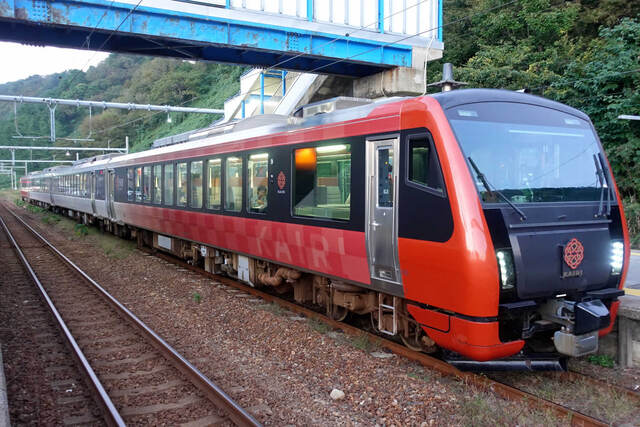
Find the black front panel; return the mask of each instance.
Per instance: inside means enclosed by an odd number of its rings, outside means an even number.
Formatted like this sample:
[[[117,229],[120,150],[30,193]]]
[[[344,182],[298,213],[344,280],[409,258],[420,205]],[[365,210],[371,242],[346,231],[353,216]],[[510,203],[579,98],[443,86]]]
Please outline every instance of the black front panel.
[[[611,270],[609,263],[610,244],[609,233],[607,227],[587,227],[543,231],[535,230],[522,231],[511,235],[518,280],[518,295],[521,299],[525,299],[601,288],[606,284]],[[569,242],[577,242],[581,246],[569,253],[572,258],[568,258],[576,268],[566,265],[564,253]]]
[[[533,206],[519,205],[526,214],[527,219],[523,221],[513,209],[504,205],[498,209],[486,209],[485,214],[496,249],[510,247],[513,251],[517,279],[516,291],[518,299],[531,299],[544,298],[566,293],[570,296],[587,291],[617,286],[620,276],[612,276],[610,263],[612,239],[622,239],[619,211],[614,205],[611,217],[595,217],[599,207],[594,203],[574,203],[572,204],[548,204]]]

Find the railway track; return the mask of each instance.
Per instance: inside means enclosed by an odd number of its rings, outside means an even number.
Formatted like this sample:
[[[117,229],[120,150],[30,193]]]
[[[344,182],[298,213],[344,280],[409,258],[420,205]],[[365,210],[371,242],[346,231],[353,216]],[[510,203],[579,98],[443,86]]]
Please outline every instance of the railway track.
[[[109,425],[144,424],[164,424],[198,426],[214,424],[259,425],[256,420],[135,316],[24,221],[7,208],[0,215],[0,227],[5,235],[3,247],[13,246],[17,261],[12,264],[22,263],[28,276],[37,286],[45,305],[52,314],[67,345],[68,353],[56,352],[67,366],[69,352],[77,360],[84,384],[92,393],[92,402],[84,400],[87,394],[80,390],[71,402],[76,404],[76,418],[66,417],[68,424],[103,422]],[[41,317],[46,316],[44,310],[36,308]],[[77,374],[66,374],[77,381]],[[77,407],[85,408],[79,416]],[[97,411],[104,419],[95,418]]]

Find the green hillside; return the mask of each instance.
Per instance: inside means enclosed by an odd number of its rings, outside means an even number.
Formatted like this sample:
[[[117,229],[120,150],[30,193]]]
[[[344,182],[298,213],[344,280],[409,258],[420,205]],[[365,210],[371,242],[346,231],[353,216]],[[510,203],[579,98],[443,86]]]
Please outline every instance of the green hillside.
[[[75,70],[47,76],[33,76],[27,79],[0,85],[1,94],[168,105],[180,105],[194,107],[222,108],[224,101],[239,90],[239,78],[244,69],[240,67],[206,63],[193,63],[177,60],[112,54],[97,67],[91,67],[86,73]],[[208,125],[220,117],[212,115],[171,113],[171,123],[167,123],[167,113],[106,109],[92,109],[93,119],[89,121],[89,109],[58,105],[56,109],[56,136],[60,138],[85,138],[90,135],[96,141],[75,143],[84,146],[103,147],[107,145],[124,147],[125,136],[129,135],[132,152],[147,149],[155,139]],[[49,139],[14,139],[14,135],[37,136],[49,136],[49,116],[47,106],[42,104],[18,104],[17,115],[17,130],[14,121],[14,105],[10,103],[0,103],[0,140],[3,145],[41,145],[50,144]],[[16,151],[16,159],[51,159],[52,152],[32,151]],[[50,163],[37,163],[30,166],[32,170],[48,167]],[[0,176],[0,187],[8,186],[8,176]],[[10,158],[9,150],[0,150],[0,158]],[[58,141],[55,145],[64,146],[74,143],[67,141]],[[67,158],[64,152],[57,152],[57,158]]]

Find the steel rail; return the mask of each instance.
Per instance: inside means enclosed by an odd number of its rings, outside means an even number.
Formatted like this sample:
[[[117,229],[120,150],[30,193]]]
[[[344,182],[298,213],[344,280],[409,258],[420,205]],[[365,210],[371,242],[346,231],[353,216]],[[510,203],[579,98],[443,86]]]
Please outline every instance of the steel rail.
[[[89,380],[87,384],[93,392],[96,402],[101,409],[104,417],[108,425],[115,426],[127,426],[124,422],[94,371],[75,340],[66,324],[23,253],[3,219],[0,216],[0,224],[4,230],[26,271],[37,287],[41,296],[50,310],[70,349],[79,366]]]
[[[353,336],[363,336],[398,355],[419,363],[426,367],[433,369],[445,375],[457,377],[467,384],[471,384],[482,390],[496,393],[506,399],[513,401],[518,401],[533,408],[549,410],[561,417],[569,418],[572,426],[586,426],[603,427],[610,424],[590,416],[511,386],[477,374],[462,371],[443,361],[423,353],[417,352],[395,342],[347,324],[339,322],[319,313],[291,302],[241,283],[230,278],[207,272],[172,256],[150,249],[142,248],[142,250],[181,267],[200,274],[269,302],[275,303],[288,310],[322,322],[334,328]]]
[[[615,389],[619,394],[628,396],[630,398],[640,401],[640,392],[632,389],[628,387],[619,385],[606,380],[602,380],[583,373],[578,371],[573,370],[569,370],[562,374],[567,376],[570,380],[574,381],[586,381],[599,386],[606,386]]]
[[[21,218],[6,207],[4,208],[19,221],[39,240],[60,258],[97,291],[109,304],[113,308],[132,324],[168,359],[173,362],[174,366],[179,370],[218,407],[227,412],[229,418],[238,426],[260,426],[259,422],[250,414],[238,404],[218,386],[209,379],[128,309],[118,301],[67,257]]]

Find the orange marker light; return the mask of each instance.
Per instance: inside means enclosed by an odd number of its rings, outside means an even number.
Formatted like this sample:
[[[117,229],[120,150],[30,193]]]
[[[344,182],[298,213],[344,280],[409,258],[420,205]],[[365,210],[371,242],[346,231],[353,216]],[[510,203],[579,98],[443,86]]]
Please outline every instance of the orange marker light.
[[[303,149],[299,149],[295,151],[295,166],[297,170],[306,170],[311,171],[316,169],[316,165],[317,157],[315,148],[305,148]]]

